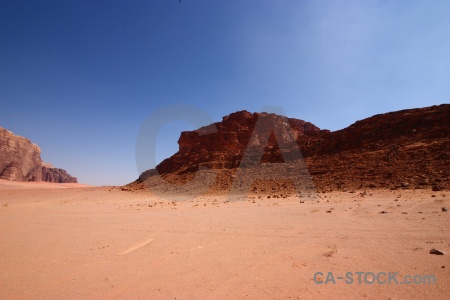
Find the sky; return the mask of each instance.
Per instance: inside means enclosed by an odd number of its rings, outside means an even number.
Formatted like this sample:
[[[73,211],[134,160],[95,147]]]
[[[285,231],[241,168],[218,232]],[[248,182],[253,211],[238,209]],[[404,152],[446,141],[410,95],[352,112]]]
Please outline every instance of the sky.
[[[0,126],[29,139],[40,146],[43,160],[67,171],[82,183],[96,185],[122,185],[133,181],[139,176],[135,155],[137,138],[141,127],[149,117],[170,106],[189,105],[209,116],[216,123],[224,116],[239,110],[260,112],[264,106],[282,106],[287,116],[311,122],[322,129],[339,130],[372,115],[403,109],[450,103],[450,0],[349,1],[221,0],[190,0],[106,1],[86,0],[26,1],[0,0]],[[159,130],[156,146],[156,162],[177,152],[180,131],[192,130],[197,127],[183,119],[169,122]]]

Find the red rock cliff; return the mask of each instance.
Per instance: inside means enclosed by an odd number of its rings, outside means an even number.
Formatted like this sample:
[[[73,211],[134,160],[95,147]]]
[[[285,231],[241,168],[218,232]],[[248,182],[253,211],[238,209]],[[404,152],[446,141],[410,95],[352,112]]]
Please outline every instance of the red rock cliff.
[[[398,111],[374,116],[357,122],[344,129],[333,132],[322,130],[310,123],[300,120],[289,118],[288,121],[318,190],[322,191],[339,189],[390,188],[431,188],[438,190],[450,188],[450,104]],[[216,133],[202,134],[208,131],[208,126],[194,131],[182,132],[178,142],[179,150],[176,154],[160,163],[157,167],[159,173],[172,178],[197,171],[200,166],[222,170],[232,170],[238,168],[258,118],[265,118],[269,114],[240,111],[224,117],[222,121],[214,124],[217,129]],[[265,149],[261,162],[279,162],[284,161],[276,140],[272,134]],[[143,177],[156,173],[152,170],[143,173]],[[275,123],[275,127],[283,125]]]
[[[23,137],[15,135],[11,132],[5,129],[0,127],[0,179],[3,179],[19,181],[44,181],[62,183],[77,183],[77,178],[70,176],[65,170],[54,168],[49,165],[42,162],[40,155],[41,151],[39,147],[27,139]]]

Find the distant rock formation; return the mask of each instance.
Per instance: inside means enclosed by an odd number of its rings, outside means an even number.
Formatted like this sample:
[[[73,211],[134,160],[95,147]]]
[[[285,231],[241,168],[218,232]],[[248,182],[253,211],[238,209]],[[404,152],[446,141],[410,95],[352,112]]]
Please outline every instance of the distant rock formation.
[[[164,174],[174,172],[183,173],[197,170],[200,165],[212,169],[230,169],[238,167],[246,149],[258,118],[270,118],[271,114],[263,113],[251,113],[247,111],[240,111],[224,117],[222,121],[193,131],[182,132],[178,142],[179,146],[179,150],[176,154],[160,163],[157,168],[160,174]],[[294,138],[298,140],[308,139],[320,136],[320,129],[311,123],[300,120],[289,118],[288,120],[294,134]],[[277,142],[273,135],[269,139],[262,161],[263,162],[278,162],[282,161],[281,154],[276,146]],[[272,125],[275,127],[281,127],[282,119],[276,118],[273,120],[278,123]],[[213,133],[203,134],[208,131],[212,125],[215,125],[217,131]]]
[[[41,151],[39,147],[26,138],[15,135],[11,132],[5,129],[0,127],[0,179],[4,179],[18,181],[43,181],[61,183],[77,183],[77,178],[71,176],[64,170],[55,168],[50,164],[42,162],[40,155]]]
[[[400,188],[417,189],[425,188],[436,191],[450,188],[450,104],[392,112],[378,115],[359,121],[344,129],[336,131],[322,130],[310,123],[300,120],[289,118],[288,121],[318,191],[330,191],[335,190],[350,191],[356,189],[387,188],[394,189]],[[151,170],[144,172],[137,181],[129,185],[129,189],[142,189],[142,181],[158,173],[171,182],[185,183],[202,167],[220,171],[213,189],[226,190],[230,188],[234,172],[239,167],[254,127],[258,119],[268,117],[268,113],[250,113],[246,111],[239,111],[223,118],[222,122],[214,123],[217,133],[202,134],[209,126],[187,132],[182,132],[179,141],[179,151],[171,157],[161,162],[157,167],[158,172]],[[284,162],[275,137],[271,136],[260,162]],[[284,125],[274,123],[275,127]]]

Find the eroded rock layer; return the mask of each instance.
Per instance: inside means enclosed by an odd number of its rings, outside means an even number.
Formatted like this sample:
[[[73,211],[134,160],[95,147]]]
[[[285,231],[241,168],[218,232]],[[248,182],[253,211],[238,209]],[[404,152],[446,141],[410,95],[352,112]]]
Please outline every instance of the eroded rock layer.
[[[128,187],[132,189],[143,189],[141,181],[158,173],[171,182],[181,184],[189,181],[201,167],[217,170],[219,175],[211,188],[217,190],[228,190],[231,186],[237,169],[241,164],[245,153],[252,145],[248,143],[265,143],[264,153],[259,156],[262,163],[279,163],[296,148],[300,149],[317,191],[366,189],[375,188],[405,188],[442,190],[450,188],[450,104],[443,105],[392,112],[378,115],[359,121],[344,129],[332,132],[320,129],[312,124],[304,121],[290,118],[273,118],[272,127],[281,132],[286,132],[284,121],[287,120],[297,143],[289,148],[279,146],[275,135],[271,134],[268,142],[260,138],[250,140],[258,119],[270,118],[271,114],[263,113],[237,112],[224,117],[222,121],[197,130],[181,133],[178,152],[158,165],[156,170],[145,171],[138,180]],[[264,187],[255,186],[255,190],[268,190]],[[259,179],[258,174],[254,174],[255,179]]]
[[[66,172],[65,170],[53,167],[49,164],[44,163],[41,159],[41,151],[39,147],[26,138],[15,135],[11,132],[5,129],[0,127],[0,179],[4,179],[18,181],[43,181],[61,183],[76,183],[77,179]]]

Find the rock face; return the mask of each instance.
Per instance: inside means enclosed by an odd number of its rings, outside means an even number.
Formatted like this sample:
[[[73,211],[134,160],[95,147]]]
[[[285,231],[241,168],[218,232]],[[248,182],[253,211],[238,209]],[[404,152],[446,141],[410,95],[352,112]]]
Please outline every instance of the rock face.
[[[431,189],[436,186],[445,189],[450,189],[450,105],[446,104],[437,106],[393,112],[374,116],[357,122],[347,128],[321,136],[319,140],[315,141],[313,148],[305,149],[307,165],[319,188],[327,190],[350,188],[386,188]]]
[[[15,135],[11,132],[5,129],[0,127],[0,179],[4,179],[18,181],[44,181],[62,183],[77,183],[77,178],[70,176],[65,170],[54,168],[49,164],[42,162],[40,155],[41,151],[39,147],[23,137]]]
[[[40,180],[48,182],[65,183],[77,183],[77,178],[72,176],[66,172],[66,170],[58,168],[48,168],[43,166],[41,169],[42,176]]]
[[[398,111],[374,116],[357,122],[344,129],[333,132],[322,130],[310,123],[292,118],[287,119],[296,141],[290,148],[280,148],[274,134],[270,135],[268,142],[260,139],[252,140],[252,143],[263,143],[267,145],[260,161],[273,163],[282,162],[284,157],[297,148],[302,153],[317,190],[321,191],[374,188],[427,188],[436,190],[450,189],[450,105],[444,105]],[[182,132],[179,141],[179,151],[171,157],[160,163],[157,167],[158,173],[175,182],[184,182],[202,167],[221,171],[218,180],[227,183],[213,185],[220,190],[229,188],[234,172],[241,164],[245,151],[250,147],[249,142],[258,119],[270,118],[271,114],[240,111],[223,118],[222,122],[212,124],[194,131]],[[154,169],[143,173],[140,178],[130,186],[138,187],[142,180],[157,173]],[[274,118],[273,128],[283,128],[282,119]]]
[[[179,150],[176,154],[162,162],[157,167],[160,174],[165,174],[173,172],[177,172],[182,173],[195,171],[201,166],[213,169],[232,169],[239,166],[243,155],[248,145],[251,136],[254,130],[255,125],[259,118],[270,118],[272,114],[262,113],[250,113],[246,111],[240,111],[224,117],[222,121],[199,129],[194,131],[182,132],[178,142],[179,146]],[[320,129],[312,124],[301,120],[291,119],[287,119],[292,129],[295,139],[304,140],[319,136]],[[282,161],[280,153],[276,147],[277,142],[273,135],[269,138],[267,147],[263,157],[262,162],[277,162]],[[283,124],[277,124],[283,120],[275,117],[273,126],[281,128]],[[260,136],[257,143],[261,142]]]

